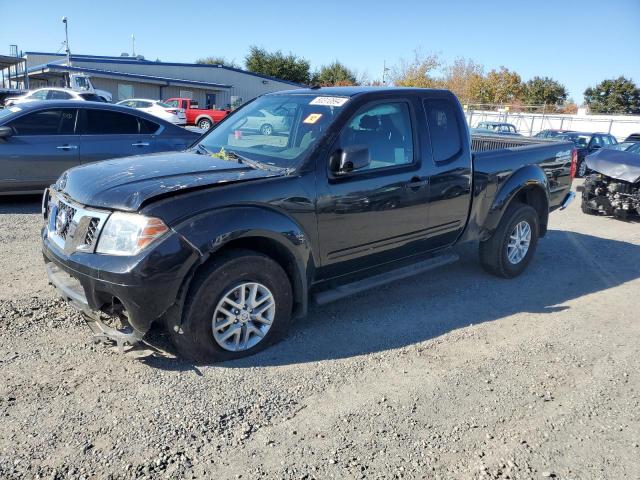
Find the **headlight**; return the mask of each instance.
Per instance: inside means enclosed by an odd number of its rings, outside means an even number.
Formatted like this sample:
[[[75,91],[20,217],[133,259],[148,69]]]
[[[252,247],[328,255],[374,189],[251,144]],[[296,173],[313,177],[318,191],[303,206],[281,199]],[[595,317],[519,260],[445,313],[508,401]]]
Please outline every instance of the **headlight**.
[[[169,230],[162,220],[157,218],[147,217],[138,214],[115,212],[109,218],[100,235],[99,241],[96,249],[96,253],[115,255],[135,255]]]

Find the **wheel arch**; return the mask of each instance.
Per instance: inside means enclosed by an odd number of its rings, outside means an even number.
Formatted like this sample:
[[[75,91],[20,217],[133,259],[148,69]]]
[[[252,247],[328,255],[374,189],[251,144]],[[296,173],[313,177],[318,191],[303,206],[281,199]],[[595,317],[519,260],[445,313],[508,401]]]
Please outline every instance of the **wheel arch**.
[[[186,221],[176,228],[201,254],[200,262],[190,273],[182,288],[183,298],[186,297],[193,279],[223,253],[236,249],[251,250],[266,255],[278,263],[283,268],[291,283],[294,303],[293,314],[298,317],[306,315],[308,307],[308,290],[315,266],[310,240],[302,228],[291,218],[277,211],[265,208],[244,207],[226,209],[222,211],[214,211]]]
[[[200,114],[195,118],[194,123],[197,124],[200,120],[204,119],[208,119],[211,122],[212,126],[216,123],[215,122],[213,118],[210,115],[206,114]]]
[[[539,236],[543,237],[547,231],[549,211],[549,184],[546,176],[539,166],[529,165],[518,170],[511,175],[498,190],[491,205],[489,212],[482,226],[487,237],[496,229],[510,205],[514,202],[519,202],[533,207],[538,214],[539,224]]]

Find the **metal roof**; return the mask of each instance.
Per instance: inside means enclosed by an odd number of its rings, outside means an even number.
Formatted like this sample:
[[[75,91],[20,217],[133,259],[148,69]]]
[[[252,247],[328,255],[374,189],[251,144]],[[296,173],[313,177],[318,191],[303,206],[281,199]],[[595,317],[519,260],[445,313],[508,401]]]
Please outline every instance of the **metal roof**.
[[[26,61],[24,58],[20,57],[10,56],[4,55],[0,55],[0,69],[2,69],[14,66],[22,63]]]
[[[205,68],[218,68],[277,82],[287,84],[298,87],[304,87],[305,85],[294,82],[233,67],[217,64],[206,64],[190,63],[170,62],[154,61],[132,57],[101,56],[95,55],[91,55],[71,54],[71,61],[102,63],[125,64],[157,65],[170,66],[179,66]],[[65,57],[66,54],[46,52],[25,52],[25,55],[41,55]]]
[[[32,67],[27,70],[30,75],[39,73],[58,72],[76,72],[85,73],[97,76],[113,78],[119,78],[143,81],[149,83],[154,83],[169,86],[183,86],[198,87],[212,89],[228,89],[232,87],[231,85],[191,80],[181,79],[176,78],[119,72],[109,70],[61,65],[55,62],[45,64]]]

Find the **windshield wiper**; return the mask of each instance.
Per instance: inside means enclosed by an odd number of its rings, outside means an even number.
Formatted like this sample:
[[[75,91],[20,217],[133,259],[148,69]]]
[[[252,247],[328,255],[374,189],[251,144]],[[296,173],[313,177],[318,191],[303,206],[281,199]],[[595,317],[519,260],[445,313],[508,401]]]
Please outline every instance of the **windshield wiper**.
[[[263,163],[256,160],[253,160],[241,155],[234,151],[227,150],[225,151],[227,158],[236,160],[240,163],[245,164],[253,168],[258,169],[281,172],[286,169],[279,167]]]
[[[211,151],[210,153],[202,144],[199,143],[194,147],[199,154],[201,154],[210,155]]]

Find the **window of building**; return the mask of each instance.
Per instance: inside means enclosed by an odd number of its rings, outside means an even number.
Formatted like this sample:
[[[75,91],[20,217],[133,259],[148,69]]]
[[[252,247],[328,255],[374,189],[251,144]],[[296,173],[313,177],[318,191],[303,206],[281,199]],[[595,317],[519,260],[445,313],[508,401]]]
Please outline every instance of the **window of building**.
[[[180,94],[179,96],[180,98],[184,98],[193,99],[193,92],[191,91],[184,90],[180,90]]]
[[[133,85],[129,84],[126,84],[118,83],[118,100],[125,100],[134,97],[134,90]]]

